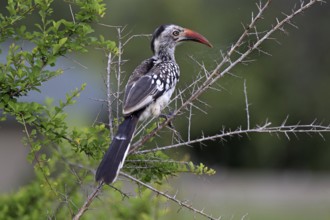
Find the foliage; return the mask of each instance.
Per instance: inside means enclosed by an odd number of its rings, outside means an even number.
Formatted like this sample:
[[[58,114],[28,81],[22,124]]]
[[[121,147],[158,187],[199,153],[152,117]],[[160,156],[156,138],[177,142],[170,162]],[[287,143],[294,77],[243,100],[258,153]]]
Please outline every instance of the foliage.
[[[40,218],[40,210],[44,209],[44,208],[49,206],[50,199],[45,190],[41,188],[37,182],[34,182],[23,188],[14,194],[12,194],[0,197],[0,200],[2,205],[0,209],[0,219],[36,219]]]
[[[156,183],[161,184],[165,177],[172,176],[180,172],[186,172],[193,173],[197,175],[215,175],[215,170],[209,168],[203,164],[195,165],[192,161],[188,162],[171,160],[169,156],[160,151],[154,153],[150,153],[142,155],[130,155],[126,161],[125,169],[130,171],[129,172],[134,175],[144,182],[156,181]],[[143,172],[140,171],[143,170]]]

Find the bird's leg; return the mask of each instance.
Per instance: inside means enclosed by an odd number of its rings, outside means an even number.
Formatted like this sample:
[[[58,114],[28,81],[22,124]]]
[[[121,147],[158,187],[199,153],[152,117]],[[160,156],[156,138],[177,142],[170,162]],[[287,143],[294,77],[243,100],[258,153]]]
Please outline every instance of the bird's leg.
[[[123,198],[121,199],[130,198],[130,196],[122,191],[122,190],[112,185],[107,185],[112,188],[116,191],[117,191],[121,194]]]
[[[170,121],[167,126],[175,133],[173,134],[176,134],[179,140],[183,140],[180,134],[176,129],[173,124],[172,121]],[[164,118],[165,120],[165,121],[173,115],[173,112],[168,113],[170,114],[163,114],[159,115],[159,118]]]
[[[165,121],[169,119],[167,118],[170,118],[173,114],[173,112],[168,113],[170,114],[161,114],[160,113],[159,118],[164,118],[165,120]],[[168,126],[173,129],[175,129],[173,125],[172,121],[170,121],[167,126]]]

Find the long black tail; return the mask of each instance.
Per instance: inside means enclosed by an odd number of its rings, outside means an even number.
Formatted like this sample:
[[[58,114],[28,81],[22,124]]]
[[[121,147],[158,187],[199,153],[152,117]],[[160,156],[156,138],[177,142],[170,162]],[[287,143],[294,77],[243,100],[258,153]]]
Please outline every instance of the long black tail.
[[[95,176],[96,181],[101,181],[102,179],[105,183],[110,184],[114,182],[118,176],[119,172],[123,165],[128,152],[130,147],[130,143],[138,121],[139,115],[133,115],[126,117],[122,123],[120,124],[116,135],[113,139],[111,144],[104,156],[96,172],[96,178]]]

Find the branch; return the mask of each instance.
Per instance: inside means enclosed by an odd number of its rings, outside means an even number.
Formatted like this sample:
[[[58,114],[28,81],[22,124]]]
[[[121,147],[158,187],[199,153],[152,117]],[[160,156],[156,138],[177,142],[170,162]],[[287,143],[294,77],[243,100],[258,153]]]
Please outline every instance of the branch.
[[[135,178],[134,177],[122,172],[120,172],[121,175],[149,189],[157,194],[162,196],[178,204],[179,206],[184,207],[194,212],[195,213],[197,213],[211,220],[220,220],[221,218],[222,217],[217,218],[217,219],[208,214],[206,214],[203,210],[199,210],[195,208],[191,205],[187,204],[187,201],[181,201],[176,198],[176,195],[173,196],[169,195],[166,193],[156,189],[153,187]]]
[[[144,37],[149,38],[153,35],[151,34],[136,34],[138,35],[133,35],[128,38],[123,44],[122,46],[124,46],[130,42],[131,40],[137,37]]]
[[[26,135],[27,139],[27,142],[30,146],[31,150],[30,150],[33,155],[33,156],[38,168],[40,169],[44,179],[45,179],[46,184],[48,185],[50,189],[54,194],[56,196],[58,196],[58,194],[54,188],[53,187],[50,181],[42,163],[39,159],[37,153],[34,148],[34,143],[31,136],[30,137],[30,133],[28,130],[27,125],[24,119],[25,118],[21,116],[22,123],[24,127],[24,131]]]
[[[103,185],[103,182],[100,182],[97,187],[94,188],[92,192],[93,193],[90,193],[87,199],[82,206],[78,211],[77,213],[73,218],[73,220],[79,220],[81,218],[85,211],[87,211],[92,202],[100,192]]]
[[[107,70],[107,79],[106,83],[107,93],[107,97],[108,115],[110,135],[112,137],[114,136],[113,125],[113,119],[111,105],[112,104],[111,97],[111,73],[112,55],[110,51],[108,55]]]
[[[200,138],[179,143],[152,149],[137,151],[133,154],[144,154],[152,152],[168,150],[170,149],[193,144],[218,139],[223,140],[227,137],[230,137],[235,135],[239,135],[251,133],[266,133],[270,134],[277,133],[277,134],[282,133],[290,140],[289,134],[306,133],[315,133],[320,135],[324,139],[321,133],[330,133],[330,125],[326,126],[319,124],[315,124],[315,120],[310,124],[302,125],[296,124],[298,125],[285,125],[286,120],[279,126],[270,127],[271,123],[267,122],[262,126],[257,126],[254,128],[243,129],[239,128],[233,131],[229,130],[230,131],[223,131],[219,134],[214,135],[205,137],[203,136]]]
[[[247,129],[250,129],[250,118],[249,107],[248,98],[247,91],[246,80],[244,80],[244,89],[245,101],[246,109],[247,125]]]
[[[124,28],[119,27],[117,28],[118,42],[118,57],[117,62],[118,60],[117,69],[117,75],[116,73],[117,81],[117,94],[116,101],[117,99],[116,108],[116,114],[117,120],[119,117],[119,113],[120,99],[119,99],[121,92],[121,85],[122,83],[121,78],[122,70],[121,72],[122,58],[123,49],[122,44],[122,30],[123,32]],[[118,119],[117,121],[117,127],[118,125]]]

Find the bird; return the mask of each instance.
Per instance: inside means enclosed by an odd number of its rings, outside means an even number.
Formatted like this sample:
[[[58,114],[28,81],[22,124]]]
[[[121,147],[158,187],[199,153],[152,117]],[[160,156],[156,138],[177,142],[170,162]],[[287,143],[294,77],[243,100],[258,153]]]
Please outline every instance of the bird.
[[[125,93],[123,103],[122,111],[124,119],[118,127],[117,132],[97,169],[95,179],[98,182],[102,182],[109,185],[115,182],[123,165],[130,148],[130,144],[138,121],[142,121],[150,117],[156,117],[160,116],[162,110],[167,106],[174,91],[180,76],[180,70],[178,65],[175,60],[175,49],[178,44],[185,41],[194,41],[212,47],[210,43],[205,37],[198,33],[189,29],[173,24],[163,24],[156,28],[152,36],[151,45],[151,49],[153,53],[152,57],[145,60],[138,66],[135,69],[129,78],[125,88]]]

